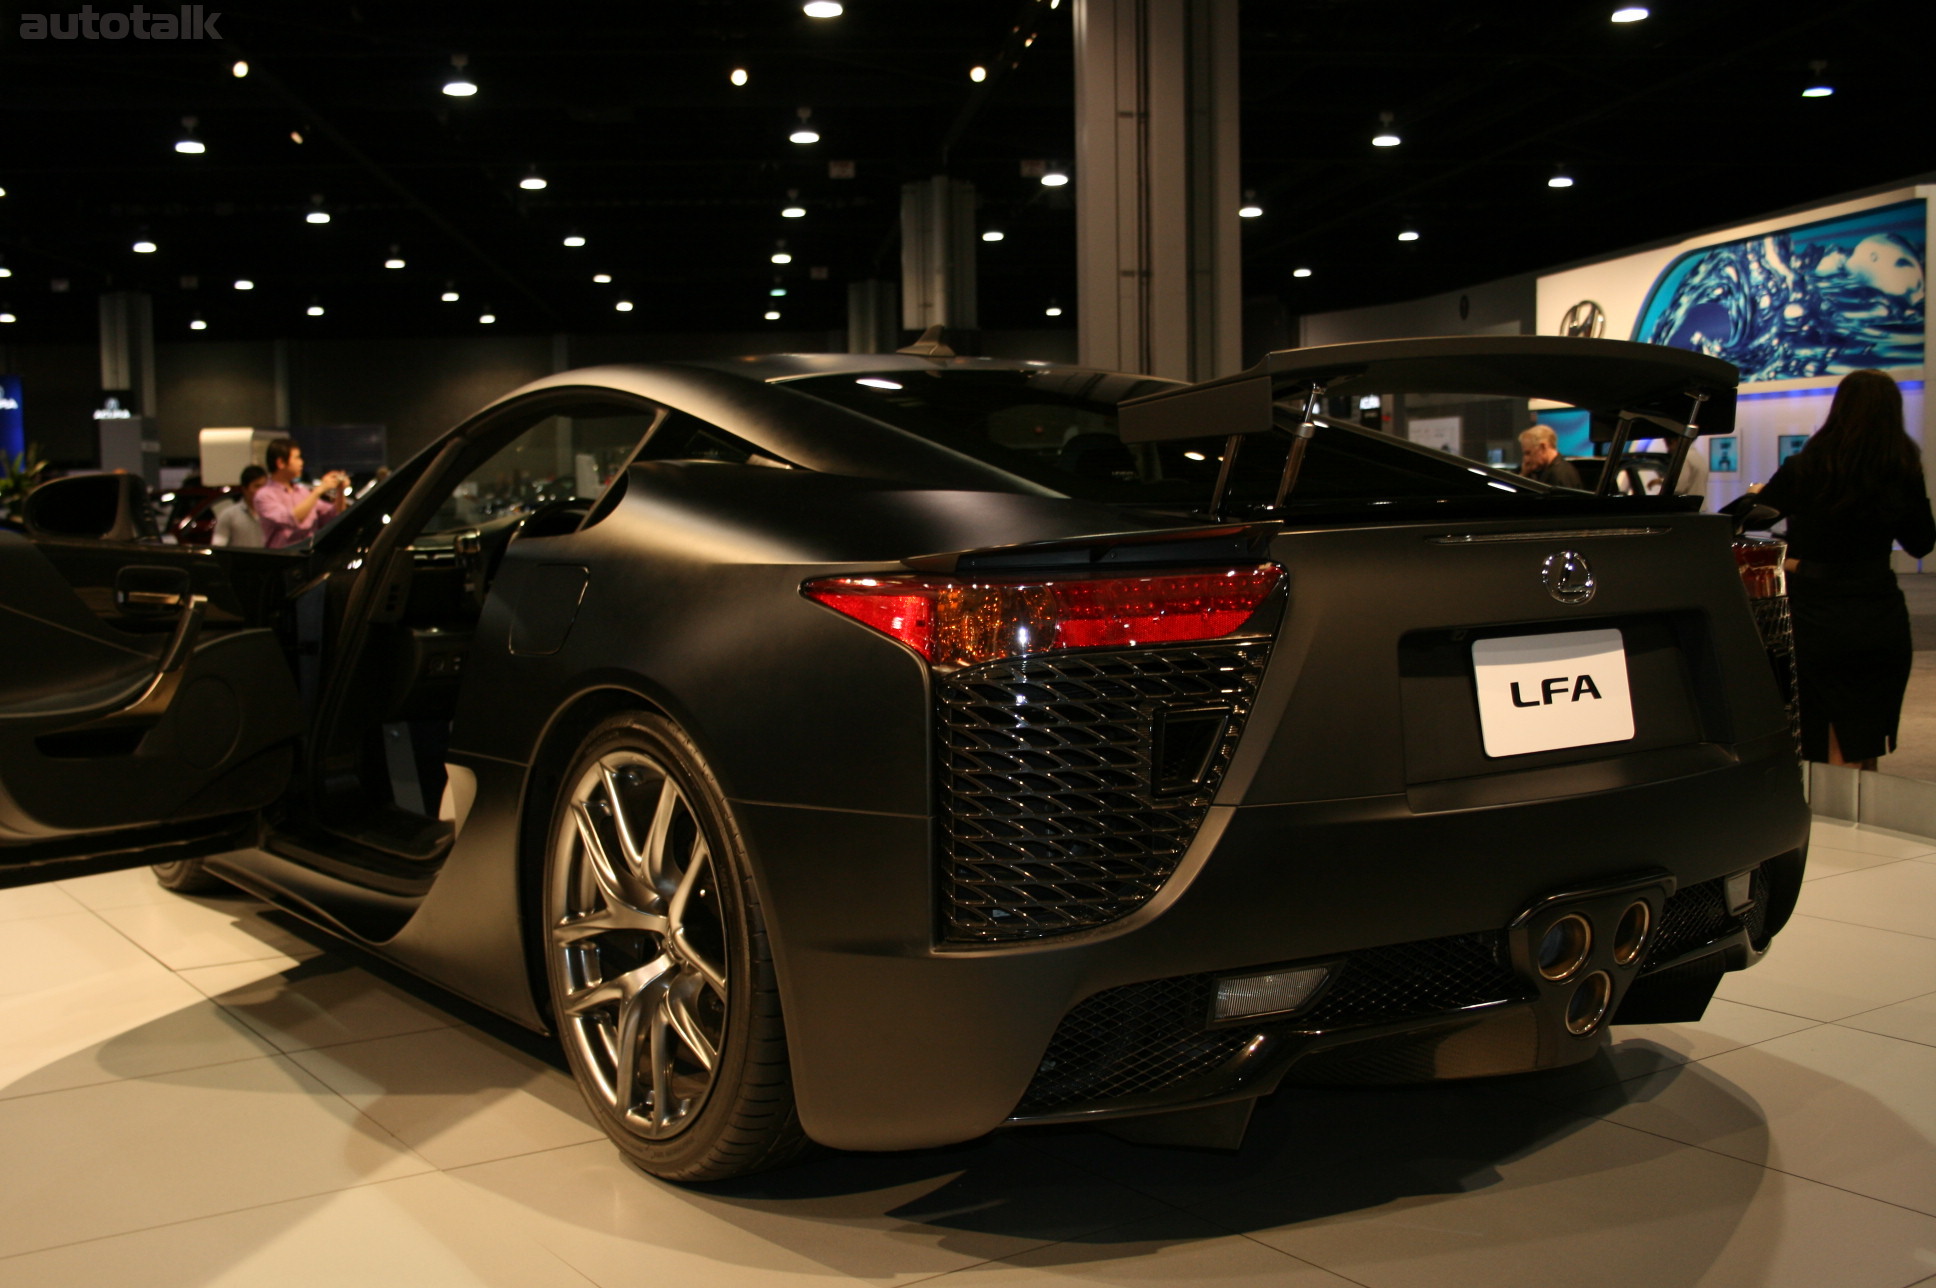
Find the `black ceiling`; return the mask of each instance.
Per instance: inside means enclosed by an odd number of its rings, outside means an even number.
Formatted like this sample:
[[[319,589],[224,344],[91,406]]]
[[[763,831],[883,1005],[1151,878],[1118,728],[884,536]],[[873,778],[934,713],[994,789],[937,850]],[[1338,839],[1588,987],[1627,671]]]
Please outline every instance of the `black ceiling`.
[[[102,288],[151,290],[161,338],[186,338],[198,313],[209,337],[478,333],[487,307],[501,332],[840,329],[849,280],[897,275],[899,185],[944,171],[977,184],[983,224],[1007,236],[980,249],[981,322],[987,329],[1065,325],[1042,311],[1075,295],[1073,189],[1047,190],[1023,170],[1031,160],[1073,164],[1072,0],[850,0],[840,19],[808,19],[795,0],[681,0],[680,4],[254,4],[221,7],[218,42],[19,40],[19,7],[0,24],[0,258],[0,308],[17,316],[0,340],[87,340]],[[1874,0],[1831,7],[1700,0],[1656,4],[1647,21],[1616,26],[1603,3],[1241,2],[1244,182],[1267,212],[1243,225],[1246,295],[1276,297],[1294,314],[1406,299],[1592,256],[1936,169],[1926,5]],[[456,100],[439,92],[454,53],[466,54],[479,94]],[[819,144],[786,141],[800,106],[811,106]],[[1380,111],[1392,112],[1401,147],[1371,147]],[[1833,97],[1800,96],[1818,58]],[[206,154],[173,151],[190,115]],[[1560,166],[1578,181],[1570,190],[1545,186]],[[768,262],[779,238],[795,258],[783,268]],[[332,222],[304,223],[318,195]],[[782,219],[790,191],[809,213]],[[549,187],[517,187],[534,165]],[[407,267],[382,267],[394,244]]]

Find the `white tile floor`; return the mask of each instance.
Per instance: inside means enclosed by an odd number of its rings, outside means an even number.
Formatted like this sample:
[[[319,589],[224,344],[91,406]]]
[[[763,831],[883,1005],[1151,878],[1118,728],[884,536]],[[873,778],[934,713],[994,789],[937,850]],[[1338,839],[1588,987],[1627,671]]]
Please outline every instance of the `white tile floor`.
[[[1801,910],[1766,963],[1729,979],[1702,1024],[1628,1029],[1606,1058],[1563,1074],[1435,1088],[1287,1092],[1270,1103],[1240,1155],[1155,1150],[1079,1131],[1018,1133],[951,1150],[894,1156],[823,1155],[781,1172],[705,1192],[664,1186],[627,1169],[601,1140],[561,1070],[314,947],[242,900],[169,896],[141,871],[0,892],[0,1285],[260,1285],[702,1286],[956,1281],[966,1288],[1045,1284],[1367,1285],[1874,1286],[1936,1285],[1936,841],[1821,821]]]

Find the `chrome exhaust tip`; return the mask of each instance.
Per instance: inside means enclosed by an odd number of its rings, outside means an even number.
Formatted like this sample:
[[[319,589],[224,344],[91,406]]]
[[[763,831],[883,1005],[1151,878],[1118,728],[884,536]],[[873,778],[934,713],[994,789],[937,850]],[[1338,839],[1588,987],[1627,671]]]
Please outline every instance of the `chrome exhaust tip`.
[[[1596,971],[1580,981],[1567,1002],[1565,1024],[1568,1032],[1576,1036],[1588,1036],[1597,1031],[1606,1017],[1612,993],[1612,979],[1605,971]]]
[[[1540,938],[1537,950],[1536,967],[1541,977],[1549,982],[1560,983],[1572,978],[1586,963],[1592,950],[1593,927],[1586,917],[1578,913],[1570,913],[1555,921]]]
[[[1636,901],[1623,912],[1614,934],[1612,953],[1615,963],[1623,967],[1633,965],[1641,959],[1652,927],[1652,911],[1646,901]]]

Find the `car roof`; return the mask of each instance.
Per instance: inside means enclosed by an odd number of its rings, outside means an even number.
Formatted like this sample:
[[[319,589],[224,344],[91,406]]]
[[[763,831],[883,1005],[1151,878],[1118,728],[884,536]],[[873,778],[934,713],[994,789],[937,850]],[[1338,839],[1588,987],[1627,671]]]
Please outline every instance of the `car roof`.
[[[728,359],[680,361],[678,365],[720,370],[768,382],[778,382],[810,376],[854,374],[884,371],[1091,371],[1095,369],[1048,361],[964,356],[923,356],[907,354],[802,353],[790,354],[753,355]]]

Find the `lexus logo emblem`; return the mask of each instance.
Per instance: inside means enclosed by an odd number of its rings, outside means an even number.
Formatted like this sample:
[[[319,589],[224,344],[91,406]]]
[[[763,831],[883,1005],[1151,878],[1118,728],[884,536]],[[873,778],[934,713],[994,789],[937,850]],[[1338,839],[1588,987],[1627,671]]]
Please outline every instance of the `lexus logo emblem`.
[[[1596,580],[1586,560],[1576,551],[1564,550],[1548,556],[1542,564],[1541,581],[1553,598],[1563,604],[1576,606],[1586,603],[1592,599],[1597,589]]]

